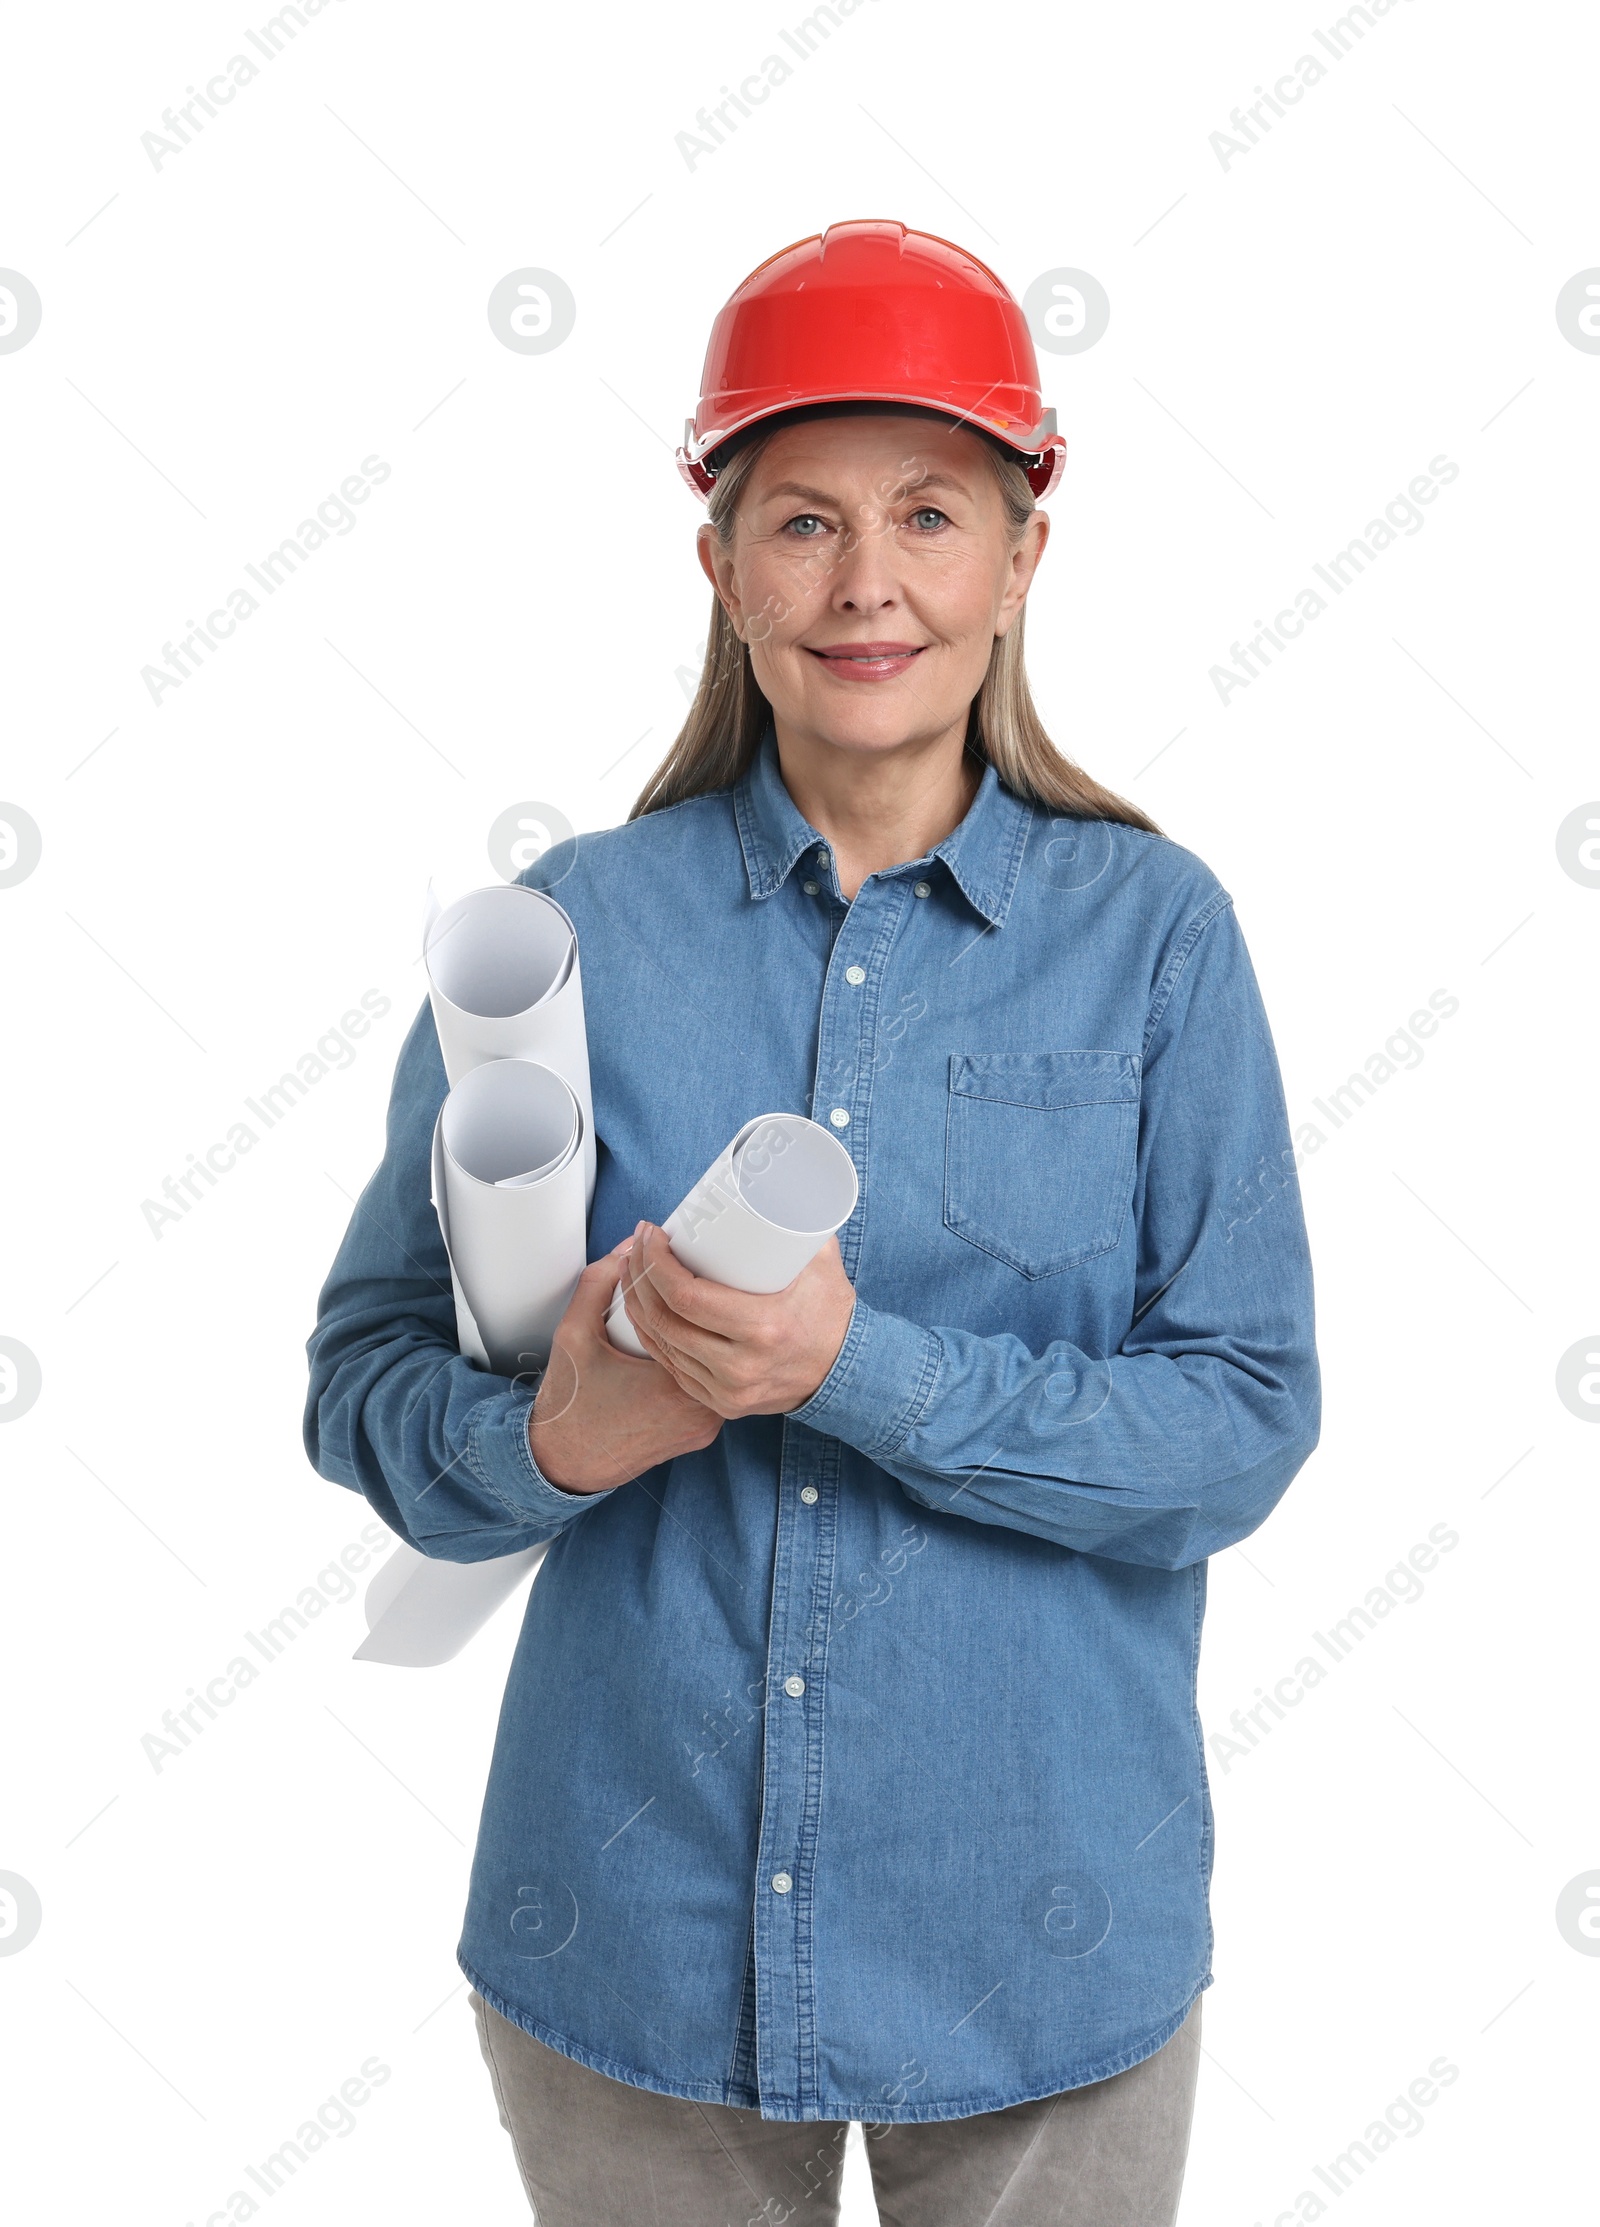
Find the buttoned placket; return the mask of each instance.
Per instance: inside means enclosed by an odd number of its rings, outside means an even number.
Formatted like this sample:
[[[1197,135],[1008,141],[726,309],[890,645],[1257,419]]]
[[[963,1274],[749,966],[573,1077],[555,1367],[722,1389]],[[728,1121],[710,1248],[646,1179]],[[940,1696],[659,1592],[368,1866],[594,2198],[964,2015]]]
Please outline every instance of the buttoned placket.
[[[815,2011],[813,1922],[817,1833],[821,1807],[827,1647],[838,1535],[839,1443],[785,1417],[782,1431],[763,1729],[762,1805],[755,1878],[756,2076],[761,2098],[815,2110],[819,2096]],[[929,882],[909,883],[898,868],[885,877],[869,876],[838,922],[823,977],[811,1111],[849,1152],[866,1196],[874,1041],[885,973],[916,898],[930,894]],[[845,906],[830,849],[814,848],[797,863],[800,885],[774,894],[808,905]],[[860,1205],[839,1235],[844,1271],[854,1281],[864,1221]]]

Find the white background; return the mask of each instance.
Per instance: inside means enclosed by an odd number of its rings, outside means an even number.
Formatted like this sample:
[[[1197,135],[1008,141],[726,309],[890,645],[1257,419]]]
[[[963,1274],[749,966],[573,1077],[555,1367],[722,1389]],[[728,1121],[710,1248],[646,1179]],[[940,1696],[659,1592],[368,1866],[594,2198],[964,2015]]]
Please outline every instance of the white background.
[[[1557,1894],[1600,1863],[1590,1698],[1596,1432],[1556,1395],[1557,1362],[1600,1325],[1587,1101],[1600,892],[1562,868],[1555,831],[1596,795],[1593,540],[1600,361],[1557,329],[1557,291],[1600,259],[1591,14],[1401,0],[1337,63],[1312,38],[1335,7],[962,10],[867,0],[727,143],[689,167],[674,140],[804,12],[712,5],[630,14],[335,0],[181,152],[154,168],[140,137],[246,45],[249,7],[31,9],[10,22],[0,259],[39,289],[41,330],[0,362],[8,683],[0,792],[43,830],[39,869],[0,895],[10,1093],[0,1330],[38,1357],[42,1395],[4,1431],[6,1741],[0,1863],[41,1897],[38,1937],[0,1964],[7,2166],[26,2219],[199,2224],[369,2056],[391,2076],[271,2205],[284,2220],[525,2219],[453,1956],[488,1752],[521,1597],[449,1668],[413,1673],[353,1663],[361,1601],[332,1606],[186,1751],[154,1771],[140,1743],[373,1519],[303,1456],[304,1340],[354,1196],[376,1163],[392,1060],[418,1002],[422,889],[488,881],[487,828],[511,804],[538,799],[586,830],[619,822],[681,721],[709,600],[690,545],[701,514],[672,468],[713,312],[750,266],[834,218],[889,214],[970,246],[1019,293],[1049,269],[1087,269],[1109,293],[1110,329],[1089,352],[1040,356],[1071,452],[1028,625],[1034,686],[1055,739],[1209,862],[1233,893],[1268,1001],[1292,1115],[1327,1138],[1304,1167],[1327,1398],[1323,1444],[1260,1533],[1213,1564],[1201,1701],[1216,1734],[1440,1524],[1459,1542],[1298,1708],[1213,1772],[1218,1940],[1183,2227],[1297,2220],[1300,2190],[1365,2223],[1563,2217],[1593,2176],[1579,2143],[1600,1962],[1561,1937]],[[139,675],[371,454],[392,473],[330,543],[158,707]],[[1222,704],[1208,673],[1441,454],[1460,474],[1264,676]],[[392,1002],[357,1052],[157,1238],[141,1208],[371,988]],[[489,330],[489,289],[523,265],[565,278],[578,320],[558,350],[513,354]],[[1442,2054],[1460,2075],[1342,2198],[1314,2176]],[[1314,1108],[1438,990],[1460,1008],[1337,1132]],[[1226,169],[1209,137],[1306,53],[1328,74]],[[873,2216],[853,2154],[846,2217]]]

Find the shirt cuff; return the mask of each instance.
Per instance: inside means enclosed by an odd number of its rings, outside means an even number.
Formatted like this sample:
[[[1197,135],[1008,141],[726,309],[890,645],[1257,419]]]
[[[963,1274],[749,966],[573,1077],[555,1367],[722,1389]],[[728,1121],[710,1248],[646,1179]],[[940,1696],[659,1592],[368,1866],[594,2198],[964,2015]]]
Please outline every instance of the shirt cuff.
[[[899,1448],[928,1403],[939,1369],[942,1348],[935,1333],[898,1316],[869,1307],[858,1295],[842,1346],[821,1386],[804,1404],[788,1412],[792,1420],[844,1441],[870,1458],[880,1459]]]
[[[495,1493],[518,1521],[546,1529],[563,1525],[586,1507],[609,1496],[605,1490],[585,1494],[568,1491],[545,1476],[532,1454],[527,1425],[534,1401],[532,1396],[485,1400],[469,1424],[466,1462],[482,1483]]]

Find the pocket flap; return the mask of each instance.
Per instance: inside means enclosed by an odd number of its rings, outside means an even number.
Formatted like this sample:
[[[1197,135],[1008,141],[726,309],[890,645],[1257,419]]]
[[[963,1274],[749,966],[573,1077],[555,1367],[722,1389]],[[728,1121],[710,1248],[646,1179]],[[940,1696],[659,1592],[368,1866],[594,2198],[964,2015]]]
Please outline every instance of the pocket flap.
[[[1043,1109],[1138,1101],[1140,1056],[1108,1050],[1079,1049],[1055,1051],[951,1054],[950,1091],[961,1096]]]

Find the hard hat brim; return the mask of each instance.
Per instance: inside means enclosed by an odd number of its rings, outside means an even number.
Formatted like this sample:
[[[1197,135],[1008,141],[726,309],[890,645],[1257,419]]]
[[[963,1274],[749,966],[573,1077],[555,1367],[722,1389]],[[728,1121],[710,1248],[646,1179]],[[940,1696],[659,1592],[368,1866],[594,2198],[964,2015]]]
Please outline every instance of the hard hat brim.
[[[936,418],[952,430],[967,428],[992,443],[1022,466],[1036,500],[1042,500],[1058,486],[1065,463],[1065,438],[1057,432],[1055,409],[1047,409],[1036,426],[1002,432],[973,409],[954,408],[951,402],[919,394],[877,391],[843,396],[834,391],[767,404],[697,437],[693,419],[686,422],[684,443],[675,453],[676,466],[689,488],[703,501],[708,500],[718,474],[748,438],[764,429],[830,416],[905,413]]]

